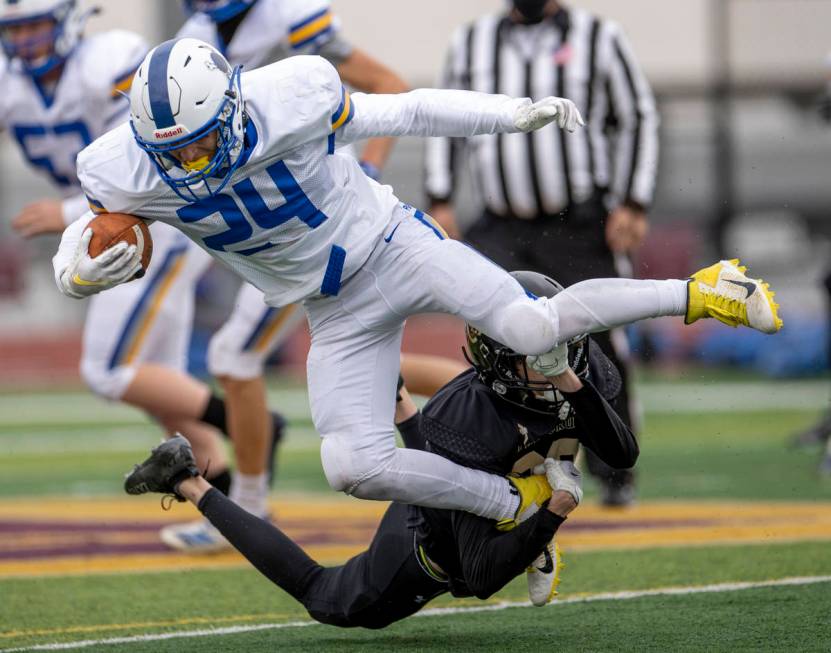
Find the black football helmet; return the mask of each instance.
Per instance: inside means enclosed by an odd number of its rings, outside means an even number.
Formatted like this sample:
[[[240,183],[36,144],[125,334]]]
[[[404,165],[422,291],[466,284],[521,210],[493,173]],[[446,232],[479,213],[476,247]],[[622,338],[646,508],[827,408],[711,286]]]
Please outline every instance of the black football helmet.
[[[529,379],[526,357],[490,337],[468,324],[466,328],[467,347],[464,352],[467,359],[475,369],[481,381],[506,401],[537,412],[562,416],[565,401],[562,395],[549,380],[538,381]],[[542,274],[529,271],[510,272],[531,297],[553,297],[565,289],[558,282]],[[571,339],[568,344],[569,365],[576,374],[584,378],[588,372],[588,336],[584,334]]]

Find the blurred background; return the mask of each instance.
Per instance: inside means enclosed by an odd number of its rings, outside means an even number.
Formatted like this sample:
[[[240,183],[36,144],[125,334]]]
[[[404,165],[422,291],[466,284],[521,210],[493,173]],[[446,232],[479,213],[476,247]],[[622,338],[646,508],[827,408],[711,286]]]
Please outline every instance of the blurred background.
[[[678,318],[641,323],[628,331],[642,423],[636,504],[627,511],[598,507],[599,485],[587,478],[587,506],[568,524],[562,541],[570,558],[565,594],[831,574],[831,474],[828,294],[824,284],[831,265],[831,121],[831,62],[831,0],[574,0],[568,3],[620,23],[655,93],[660,115],[660,160],[655,203],[649,212],[651,231],[632,264],[635,276],[680,279],[718,259],[737,256],[776,290],[786,327],[774,337],[705,320],[686,328]],[[55,289],[51,263],[58,237],[22,240],[8,224],[28,201],[57,195],[26,165],[11,137],[0,132],[0,499],[0,597],[0,644],[20,646],[108,634],[123,635],[168,629],[171,616],[194,615],[193,624],[256,623],[276,615],[235,616],[258,605],[293,615],[292,608],[273,602],[275,592],[233,553],[198,559],[169,551],[158,539],[159,527],[198,516],[182,506],[163,514],[156,501],[123,496],[122,475],[160,439],[160,428],[136,408],[96,398],[80,381],[78,368],[85,303],[65,298]],[[365,545],[383,506],[333,493],[322,474],[318,438],[310,416],[303,374],[309,336],[301,325],[269,365],[268,405],[288,418],[288,436],[281,447],[271,515],[320,560],[342,560]],[[412,3],[371,0],[331,0],[349,41],[398,72],[412,87],[434,86],[453,29],[487,12],[506,10],[506,0],[422,0]],[[762,627],[774,623],[800,640],[795,650],[831,651],[827,631],[827,582],[799,603],[772,593],[767,612],[728,597],[698,613],[670,602],[661,613],[649,605],[632,620],[648,631],[677,613],[693,620],[680,634],[699,633],[707,642],[676,647],[663,640],[653,650],[788,650]],[[82,0],[103,10],[89,22],[88,32],[126,27],[155,43],[171,37],[185,21],[180,0]],[[201,281],[189,363],[194,374],[205,377],[205,350],[212,333],[228,318],[239,282],[214,266]],[[382,176],[405,202],[425,208],[423,140],[400,139]],[[408,321],[404,350],[461,358],[462,325],[448,316],[419,316]],[[467,182],[456,204],[463,226],[481,214],[480,194]],[[557,635],[597,631],[619,636],[615,613],[594,630],[581,611],[578,625],[558,627]],[[721,648],[710,640],[719,630],[741,639]],[[745,631],[731,622],[737,610],[754,625]],[[526,597],[523,579],[501,597]],[[276,634],[267,649],[239,646],[234,650],[272,650],[285,644]],[[380,648],[388,650],[422,640],[393,639]],[[523,622],[503,623],[495,643]],[[170,569],[147,580],[146,571]]]
[[[738,255],[777,289],[787,327],[774,343],[750,331],[730,331],[707,324],[689,330],[668,319],[629,332],[636,355],[648,363],[673,368],[682,363],[737,366],[773,376],[818,375],[827,369],[824,276],[829,259],[831,128],[821,120],[819,108],[829,73],[831,3],[826,0],[686,0],[670,3],[659,0],[581,0],[580,6],[621,23],[656,94],[661,117],[660,169],[651,233],[636,262],[636,274],[657,278],[684,276],[712,258]],[[49,261],[57,243],[53,237],[24,241],[11,232],[8,222],[26,202],[54,192],[23,163],[18,150],[5,134],[0,139],[0,384],[7,386],[74,383],[84,304],[63,298],[54,288]],[[451,32],[456,26],[487,11],[503,9],[501,0],[423,0],[417,6],[359,0],[334,0],[334,9],[351,41],[396,70],[414,87],[434,85]],[[166,0],[124,4],[114,0],[102,0],[102,13],[90,21],[89,32],[125,26],[156,42],[170,37],[184,21],[180,3]],[[215,269],[202,283],[191,364],[198,373],[208,337],[228,313],[236,282]],[[423,143],[415,139],[401,139],[383,176],[405,202],[424,207],[422,161]],[[426,322],[441,353],[459,356],[457,325],[430,318]],[[306,340],[301,332],[279,355],[286,365],[303,368]],[[423,348],[422,318],[409,326],[407,348]],[[460,217],[463,223],[480,213],[474,193],[466,194]]]

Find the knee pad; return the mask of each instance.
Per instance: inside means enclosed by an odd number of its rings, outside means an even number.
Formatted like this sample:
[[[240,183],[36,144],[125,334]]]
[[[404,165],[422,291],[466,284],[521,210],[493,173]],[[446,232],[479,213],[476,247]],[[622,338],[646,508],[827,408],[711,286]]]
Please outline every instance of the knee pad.
[[[351,462],[352,453],[350,448],[346,446],[338,436],[328,436],[322,439],[321,448],[321,460],[324,473],[329,484],[333,490],[348,493],[355,480],[355,476],[351,468]]]
[[[80,373],[83,380],[92,392],[102,397],[113,400],[118,400],[123,396],[135,375],[135,368],[128,366],[120,366],[110,369],[105,362],[82,358],[80,366]]]
[[[501,334],[492,336],[515,351],[529,355],[536,355],[544,353],[552,349],[557,344],[558,328],[557,313],[550,301],[546,298],[539,298],[535,300],[528,298],[523,298],[515,301],[504,308],[500,327]]]
[[[359,486],[380,474],[395,454],[395,440],[390,436],[392,442],[391,455],[387,455],[385,447],[379,447],[378,452],[367,449],[361,441],[354,436],[329,435],[324,437],[321,444],[321,460],[325,476],[332,489],[362,498],[384,498],[373,495],[372,491],[369,495],[359,492]],[[361,443],[361,449],[356,452],[354,444]]]

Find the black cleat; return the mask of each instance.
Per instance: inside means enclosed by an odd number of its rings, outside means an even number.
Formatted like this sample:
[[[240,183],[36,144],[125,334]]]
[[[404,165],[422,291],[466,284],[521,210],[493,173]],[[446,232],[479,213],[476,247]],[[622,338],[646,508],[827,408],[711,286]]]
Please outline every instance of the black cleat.
[[[286,421],[280,413],[271,413],[272,423],[272,435],[268,457],[267,468],[269,486],[273,487],[275,479],[277,451],[279,444],[282,440],[286,423]]]
[[[605,507],[616,508],[623,508],[633,506],[636,500],[636,494],[635,475],[629,470],[614,470],[608,478],[600,478],[601,493],[600,500],[601,505]]]
[[[139,495],[152,492],[174,495],[178,501],[185,501],[183,497],[176,492],[177,485],[185,479],[200,476],[190,444],[182,435],[178,435],[166,441],[153,449],[150,456],[140,464],[135,466],[125,479],[124,488],[128,494]]]

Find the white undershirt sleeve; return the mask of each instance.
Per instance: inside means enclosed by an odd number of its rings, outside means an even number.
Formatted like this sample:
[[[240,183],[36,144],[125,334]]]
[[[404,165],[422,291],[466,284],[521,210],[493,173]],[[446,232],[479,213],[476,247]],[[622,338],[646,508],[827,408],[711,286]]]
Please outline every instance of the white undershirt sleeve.
[[[80,193],[67,198],[62,201],[62,216],[65,227],[81,217],[89,210],[89,204],[85,194]]]
[[[338,143],[343,144],[367,138],[382,136],[439,136],[464,137],[485,134],[508,133],[519,131],[513,122],[518,108],[531,103],[530,99],[516,99],[507,96],[457,90],[419,89],[401,94],[375,94],[355,93],[351,95],[355,113],[353,119],[338,131]]]

